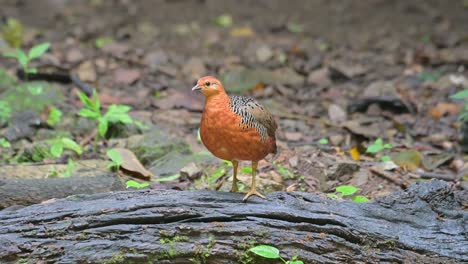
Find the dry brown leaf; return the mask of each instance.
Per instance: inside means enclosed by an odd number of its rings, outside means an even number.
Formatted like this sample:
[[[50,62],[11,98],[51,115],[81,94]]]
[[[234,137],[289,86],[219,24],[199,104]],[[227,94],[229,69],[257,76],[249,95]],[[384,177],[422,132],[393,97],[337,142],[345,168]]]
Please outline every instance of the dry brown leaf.
[[[453,115],[459,113],[461,106],[453,103],[440,102],[435,106],[431,108],[428,112],[429,114],[432,118],[437,120],[447,114]]]
[[[123,171],[128,173],[135,177],[142,178],[148,180],[152,177],[154,177],[154,175],[143,166],[137,158],[133,152],[128,149],[122,148],[115,148],[114,150],[120,154],[122,158],[123,162],[121,166],[120,167]]]

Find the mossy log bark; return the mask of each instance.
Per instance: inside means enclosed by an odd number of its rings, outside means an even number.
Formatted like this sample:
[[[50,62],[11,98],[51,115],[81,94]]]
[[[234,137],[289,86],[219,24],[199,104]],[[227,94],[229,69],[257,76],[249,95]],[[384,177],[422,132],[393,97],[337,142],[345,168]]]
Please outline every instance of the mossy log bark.
[[[25,178],[17,179],[0,179],[0,209],[15,205],[30,205],[54,198],[63,198],[71,195],[80,194],[91,194],[121,190],[125,190],[125,185],[117,174],[105,174],[96,176],[60,178],[30,179]]]
[[[252,245],[265,244],[276,246],[286,259],[296,255],[306,263],[460,263],[468,260],[467,213],[463,208],[467,197],[466,191],[454,191],[448,183],[441,181],[432,181],[413,185],[406,191],[395,193],[372,203],[359,204],[347,201],[340,202],[309,193],[275,193],[267,195],[268,200],[260,200],[255,196],[246,203],[241,202],[242,194],[237,194],[207,191],[166,191],[146,190],[74,196],[48,203],[35,205],[16,210],[6,209],[0,212],[0,263],[227,263],[282,263],[253,256],[248,250]]]

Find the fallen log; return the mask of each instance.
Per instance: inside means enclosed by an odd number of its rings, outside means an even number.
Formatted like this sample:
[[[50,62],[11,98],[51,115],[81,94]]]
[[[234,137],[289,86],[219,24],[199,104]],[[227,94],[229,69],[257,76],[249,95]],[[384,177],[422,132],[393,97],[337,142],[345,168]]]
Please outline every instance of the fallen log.
[[[24,178],[16,179],[0,178],[0,209],[15,205],[28,205],[41,202],[53,198],[62,198],[76,194],[90,194],[113,191],[125,190],[125,185],[117,174],[103,174],[93,177],[89,176],[81,177],[55,178],[33,179]]]
[[[0,212],[0,263],[7,263],[280,263],[252,255],[247,250],[256,244],[267,244],[277,247],[284,258],[296,256],[306,263],[460,263],[468,260],[467,213],[463,208],[467,191],[454,191],[447,182],[435,181],[415,184],[405,191],[395,193],[371,203],[360,204],[349,201],[338,201],[310,193],[274,193],[267,195],[268,201],[253,197],[246,203],[241,203],[242,194],[207,191],[167,191],[145,190],[73,196],[44,204],[39,204],[15,210],[6,209]]]

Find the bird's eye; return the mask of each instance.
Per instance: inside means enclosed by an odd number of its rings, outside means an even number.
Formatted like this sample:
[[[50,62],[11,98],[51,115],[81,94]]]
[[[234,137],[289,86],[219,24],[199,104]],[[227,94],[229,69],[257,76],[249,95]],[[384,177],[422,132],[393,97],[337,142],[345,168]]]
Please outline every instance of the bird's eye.
[[[206,86],[210,86],[210,82],[208,81],[206,81],[205,84]]]

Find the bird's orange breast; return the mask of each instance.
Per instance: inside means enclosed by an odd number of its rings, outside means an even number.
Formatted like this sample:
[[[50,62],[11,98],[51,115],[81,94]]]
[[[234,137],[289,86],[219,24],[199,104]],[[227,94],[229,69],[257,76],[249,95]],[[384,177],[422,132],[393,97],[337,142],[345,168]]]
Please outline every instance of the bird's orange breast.
[[[257,161],[263,159],[265,156],[274,151],[275,142],[274,138],[268,137],[262,142],[260,133],[254,127],[246,128],[242,125],[240,116],[233,112],[229,107],[229,102],[207,102],[208,106],[206,104],[201,122],[200,134],[202,141],[209,151],[213,153],[216,157],[226,160],[244,160]]]

